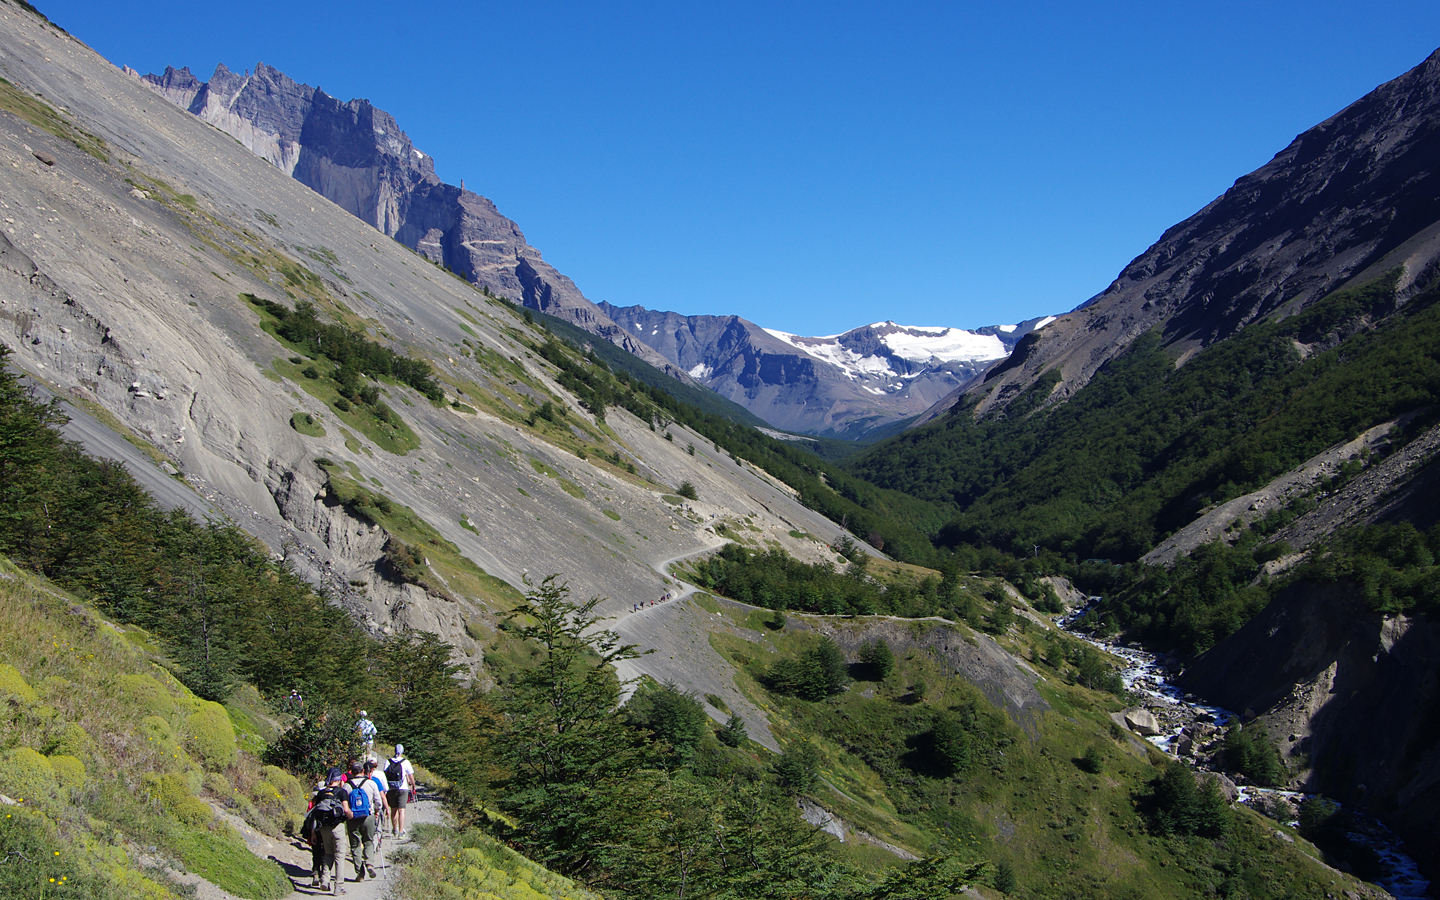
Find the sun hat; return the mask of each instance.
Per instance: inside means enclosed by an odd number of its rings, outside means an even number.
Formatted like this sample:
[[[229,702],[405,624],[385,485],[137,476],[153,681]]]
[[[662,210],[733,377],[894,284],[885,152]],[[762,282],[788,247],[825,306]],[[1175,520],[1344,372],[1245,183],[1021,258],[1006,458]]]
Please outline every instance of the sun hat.
[[[342,780],[343,775],[342,770],[337,767],[333,767],[328,770],[326,778],[327,784]]]
[[[398,742],[395,746],[395,755],[398,756],[403,754],[404,750],[403,744],[398,744]]]

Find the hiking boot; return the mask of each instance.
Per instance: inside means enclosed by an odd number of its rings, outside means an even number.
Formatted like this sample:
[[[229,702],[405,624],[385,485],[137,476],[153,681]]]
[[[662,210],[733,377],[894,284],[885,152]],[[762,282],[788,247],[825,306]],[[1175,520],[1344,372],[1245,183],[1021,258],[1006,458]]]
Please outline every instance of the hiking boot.
[[[366,864],[366,871],[369,878],[374,879],[378,877],[375,869],[373,865]]]
[[[364,868],[357,866],[356,869],[356,875],[354,880],[357,882],[362,882],[366,877],[366,872]]]

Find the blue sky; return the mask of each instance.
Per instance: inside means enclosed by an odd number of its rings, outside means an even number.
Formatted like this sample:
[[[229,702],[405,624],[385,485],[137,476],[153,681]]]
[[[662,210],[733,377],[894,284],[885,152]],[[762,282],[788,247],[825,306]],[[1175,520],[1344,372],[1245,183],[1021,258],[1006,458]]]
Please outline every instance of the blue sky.
[[[982,3],[658,3],[545,2],[218,4],[153,0],[139,6],[92,0],[36,0],[41,11],[117,64],[147,72],[187,65],[205,79],[219,62],[239,71],[263,61],[341,98],[364,97],[393,114],[444,179],[486,195],[592,300],[698,314],[739,314],[768,327],[806,334],[836,333],[872,321],[975,327],[1070,310],[1099,291],[1168,227],[1193,213],[1287,145],[1294,136],[1422,61],[1440,45],[1440,2]]]

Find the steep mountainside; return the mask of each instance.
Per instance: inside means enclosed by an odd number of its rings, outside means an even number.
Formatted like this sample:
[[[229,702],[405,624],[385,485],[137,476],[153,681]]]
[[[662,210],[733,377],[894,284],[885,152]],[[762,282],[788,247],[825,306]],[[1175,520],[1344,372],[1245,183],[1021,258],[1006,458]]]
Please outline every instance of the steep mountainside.
[[[616,615],[669,589],[661,564],[720,544],[714,531],[727,523],[807,559],[834,558],[811,534],[827,541],[839,527],[798,502],[792,490],[678,424],[663,429],[614,407],[602,419],[584,410],[537,349],[549,336],[502,303],[373,229],[104,60],[70,37],[7,5],[0,24],[0,319],[13,364],[134,440],[149,456],[320,584],[378,634],[415,627],[438,633],[477,663],[526,577],[559,572],[580,596],[606,596],[601,612]],[[275,314],[261,300],[288,310],[308,302],[325,325],[344,326],[347,344],[375,347],[430,366],[436,398],[393,375],[376,380],[371,350],[363,370],[279,335]],[[764,719],[732,686],[706,687],[752,720],[751,735],[768,741]],[[688,480],[700,499],[682,502],[673,491]]]
[[[969,331],[942,327],[904,327],[891,322],[876,323],[830,337],[804,337],[765,329],[737,316],[695,316],[601,303],[601,309],[617,323],[693,377],[780,429],[852,439],[919,413],[986,370],[995,361],[1002,358],[1034,327],[1036,321]]]
[[[1220,341],[1260,319],[1291,315],[1351,280],[1403,264],[1402,294],[1432,278],[1440,255],[1440,181],[1434,168],[1440,155],[1440,54],[1439,50],[1416,68],[1385,84],[1297,138],[1265,166],[1239,179],[1227,192],[1193,216],[1166,231],[1159,241],[1125,268],[1112,286],[1021,344],[1015,355],[983,384],[966,388],[979,416],[1005,405],[1046,372],[1057,371],[1063,376],[1050,395],[1053,403],[1072,395],[1139,335],[1157,329],[1182,363],[1199,348]]]
[[[502,296],[517,299],[529,307],[572,322],[663,368],[665,361],[610,322],[566,276],[553,269],[525,239],[516,223],[501,215],[491,201],[464,188],[446,184],[435,175],[433,160],[414,146],[392,116],[361,98],[343,102],[316,87],[297,83],[272,67],[259,62],[253,73],[237,74],[220,64],[208,82],[201,82],[187,67],[144,76],[140,79],[171,102],[231,135],[263,159],[397,241]]]

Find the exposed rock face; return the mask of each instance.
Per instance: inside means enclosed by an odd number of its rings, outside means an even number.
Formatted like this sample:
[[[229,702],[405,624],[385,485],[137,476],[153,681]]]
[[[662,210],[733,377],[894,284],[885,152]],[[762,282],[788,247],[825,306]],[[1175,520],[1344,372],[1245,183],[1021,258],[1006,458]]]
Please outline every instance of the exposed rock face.
[[[468,190],[442,182],[435,174],[433,159],[416,148],[391,115],[361,98],[343,102],[315,87],[297,83],[274,68],[259,62],[253,73],[237,74],[220,64],[208,82],[201,82],[189,69],[168,67],[162,75],[144,75],[141,80],[173,103],[222,130],[279,169],[397,241],[472,281],[526,306],[572,322],[663,368],[666,361],[618,328],[583,295],[571,280],[547,264],[514,222],[500,214],[491,201]]]
[[[918,414],[960,386],[968,384],[1006,354],[1028,332],[1033,322],[968,331],[952,328],[909,328],[888,322],[869,325],[832,337],[804,337],[768,330],[737,316],[688,316],[636,306],[620,307],[602,303],[600,308],[623,329],[656,350],[679,369],[778,428],[796,432],[852,438]]]
[[[1291,314],[1346,283],[1403,264],[1402,292],[1433,277],[1440,254],[1440,184],[1434,161],[1440,157],[1440,55],[1439,51],[1413,70],[1385,84],[1331,118],[1298,136],[1288,147],[1193,216],[1166,231],[1159,241],[1127,266],[1106,290],[1042,330],[1023,359],[972,391],[984,391],[977,413],[1003,405],[1043,372],[1059,365],[1064,379],[1052,400],[1068,397],[1140,335],[1157,327],[1182,356],[1233,334],[1262,317]]]
[[[1293,767],[1302,767],[1298,780],[1305,790],[1320,792],[1383,818],[1406,840],[1409,851],[1429,873],[1440,867],[1440,822],[1433,813],[1440,803],[1440,623],[1401,616],[1388,618],[1368,611],[1350,585],[1298,585],[1283,591],[1272,604],[1233,635],[1196,660],[1179,681],[1183,687],[1225,707],[1255,712]]]

